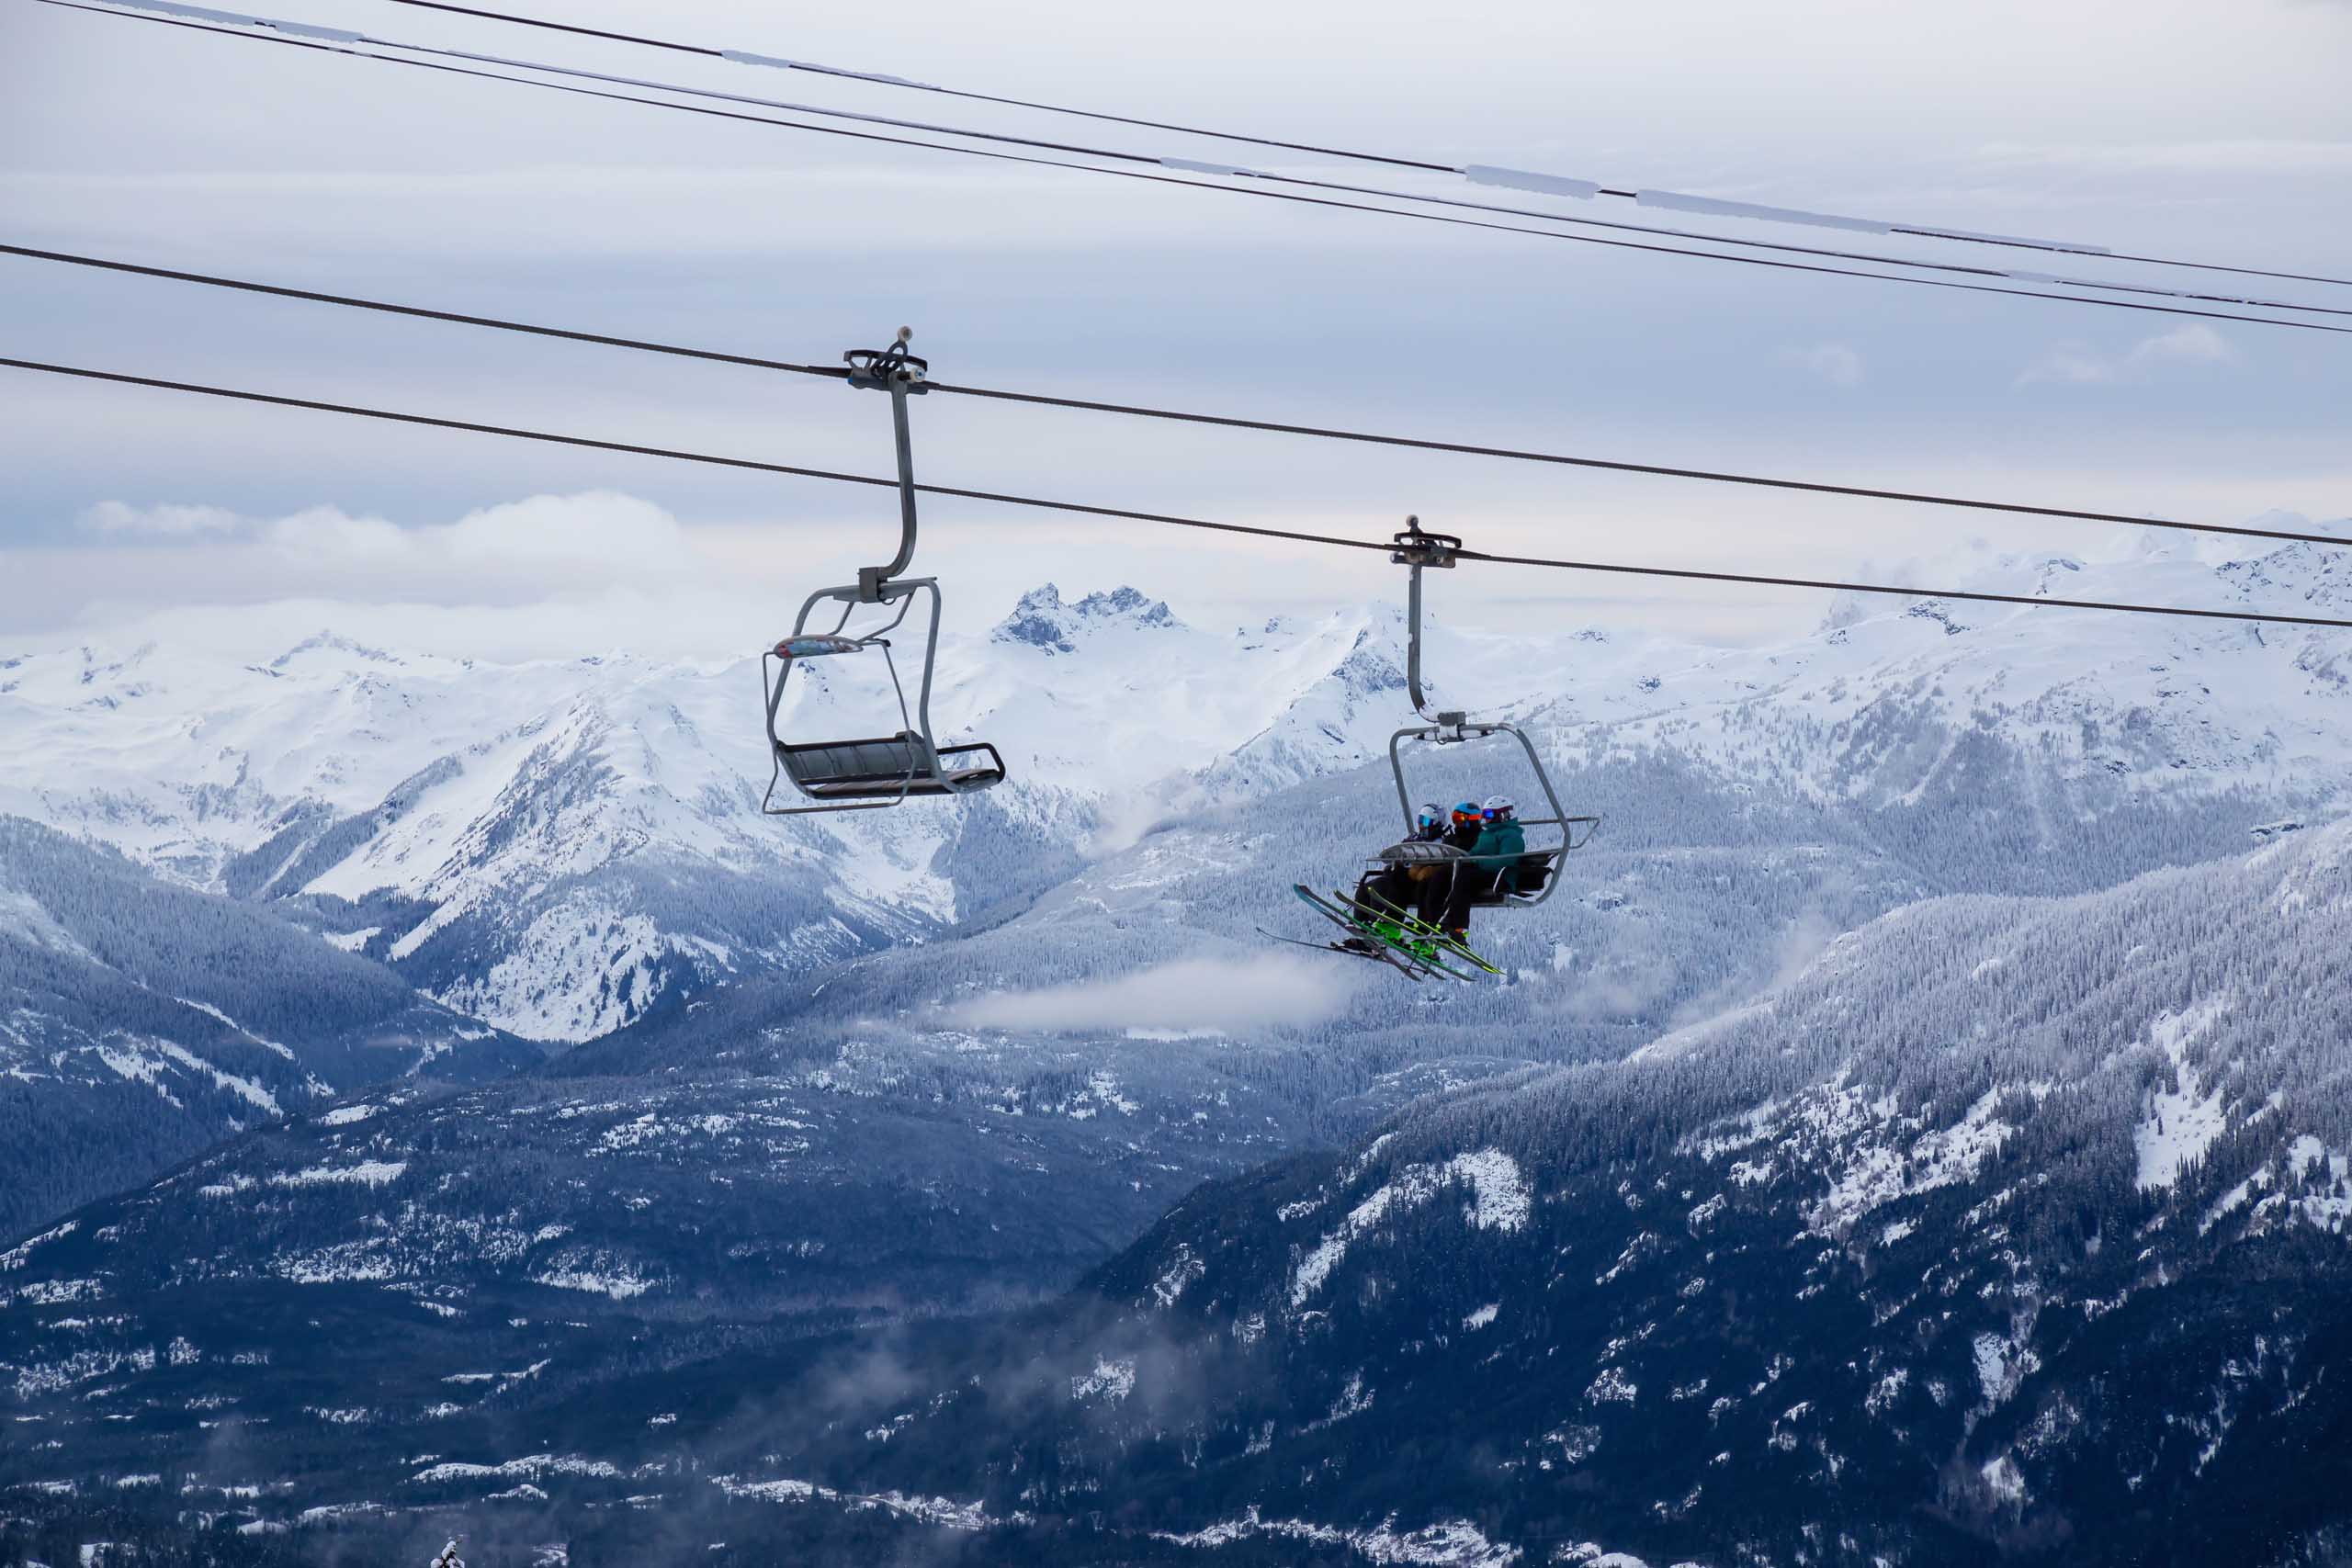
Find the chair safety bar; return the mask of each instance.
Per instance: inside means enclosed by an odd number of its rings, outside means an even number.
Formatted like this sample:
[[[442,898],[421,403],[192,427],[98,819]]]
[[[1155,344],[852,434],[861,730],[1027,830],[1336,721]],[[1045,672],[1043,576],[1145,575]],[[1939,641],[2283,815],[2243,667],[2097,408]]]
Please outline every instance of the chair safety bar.
[[[1582,838],[1570,837],[1564,843],[1510,853],[1478,855],[1447,843],[1408,840],[1383,850],[1374,857],[1374,863],[1385,866],[1429,866],[1453,869],[1472,865],[1493,869],[1516,864],[1520,874],[1520,890],[1509,893],[1497,892],[1472,899],[1476,907],[1498,907],[1507,904],[1533,905],[1544,901],[1560,864],[1568,852],[1583,847],[1590,836],[1589,828]],[[1598,818],[1572,818],[1566,820],[1568,826],[1597,824]],[[1537,825],[1545,825],[1548,819],[1526,819]]]

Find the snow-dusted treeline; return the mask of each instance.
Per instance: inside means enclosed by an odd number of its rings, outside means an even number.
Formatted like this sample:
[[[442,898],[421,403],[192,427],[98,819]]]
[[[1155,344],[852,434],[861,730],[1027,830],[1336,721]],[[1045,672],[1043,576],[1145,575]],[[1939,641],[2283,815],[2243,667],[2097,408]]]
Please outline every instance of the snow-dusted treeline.
[[[1464,1561],[1521,1561],[1563,1540],[1650,1562],[2231,1561],[2271,1565],[2322,1560],[2346,1523],[2332,1472],[2352,1334],[2352,1081],[2344,1038],[2352,999],[2339,958],[2352,928],[2352,828],[2335,826],[2240,857],[2065,899],[1946,897],[1898,910],[1838,941],[1770,998],[1667,1037],[1632,1058],[1498,1078],[1410,1109],[1371,1140],[1194,1193],[1045,1325],[1018,1325],[937,1356],[922,1378],[889,1391],[889,1443],[843,1441],[777,1420],[778,1468],[864,1487],[918,1486],[1203,1551],[1270,1535],[1320,1540],[1457,1533]]]
[[[458,1083],[498,1077],[539,1059],[537,1049],[422,998],[384,966],[340,950],[274,911],[163,882],[119,856],[19,819],[0,818],[0,1234],[14,1234],[88,1198],[144,1180],[181,1158],[246,1128],[311,1112],[336,1094],[366,1084],[422,1075]]]

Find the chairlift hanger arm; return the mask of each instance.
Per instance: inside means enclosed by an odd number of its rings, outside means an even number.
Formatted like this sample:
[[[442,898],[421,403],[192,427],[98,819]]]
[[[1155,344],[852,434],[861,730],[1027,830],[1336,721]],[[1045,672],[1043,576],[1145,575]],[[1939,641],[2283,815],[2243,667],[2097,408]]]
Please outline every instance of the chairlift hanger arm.
[[[1427,566],[1451,570],[1463,545],[1459,537],[1426,533],[1421,527],[1417,514],[1407,519],[1407,529],[1395,536],[1392,561],[1409,568],[1407,674],[1408,692],[1417,713],[1426,721],[1438,722],[1444,716],[1430,712],[1421,682],[1422,570]]]
[[[927,361],[908,352],[912,329],[901,326],[891,347],[884,350],[849,350],[843,356],[850,368],[847,380],[852,387],[888,390],[891,400],[902,531],[898,551],[885,566],[858,569],[860,598],[866,603],[879,602],[885,585],[910,567],[917,541],[918,515],[907,398],[928,391]]]

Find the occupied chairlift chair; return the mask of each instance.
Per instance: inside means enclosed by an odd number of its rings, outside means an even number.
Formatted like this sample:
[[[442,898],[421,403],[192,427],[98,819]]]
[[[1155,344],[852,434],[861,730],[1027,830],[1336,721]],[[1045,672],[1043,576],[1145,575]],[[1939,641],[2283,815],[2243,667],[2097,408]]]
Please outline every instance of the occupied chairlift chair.
[[[926,392],[927,362],[906,352],[910,332],[903,327],[891,349],[846,353],[851,387],[888,390],[892,401],[902,529],[898,553],[886,566],[860,569],[854,584],[818,590],[804,603],[791,633],[763,655],[763,680],[774,767],[762,810],[770,815],[884,808],[915,798],[970,794],[1002,782],[1006,769],[996,748],[981,741],[941,747],[934,740],[929,709],[942,612],[936,579],[897,579],[910,562],[917,536],[916,491],[912,473],[907,398]],[[881,651],[897,698],[900,727],[895,735],[838,741],[788,742],[777,728],[787,681],[801,660],[870,651]],[[890,635],[905,623],[920,593],[929,597],[919,694],[910,712],[892,652]],[[848,623],[863,604],[897,612],[879,626],[851,634]],[[842,604],[841,616],[830,630],[808,630],[820,604]],[[775,805],[778,784],[786,777],[810,805]]]
[[[1408,517],[1407,530],[1396,536],[1393,562],[1409,567],[1407,677],[1409,694],[1423,726],[1403,728],[1392,736],[1388,750],[1408,838],[1374,857],[1382,865],[1476,864],[1492,874],[1502,856],[1474,856],[1445,842],[1423,842],[1412,837],[1415,822],[1414,798],[1406,781],[1401,750],[1408,739],[1442,747],[1504,734],[1519,741],[1549,808],[1550,816],[1519,818],[1524,829],[1556,828],[1559,843],[1530,849],[1518,858],[1517,891],[1506,893],[1497,888],[1474,897],[1471,907],[1534,906],[1546,900],[1557,886],[1560,863],[1567,852],[1584,846],[1600,822],[1598,816],[1566,816],[1532,740],[1516,726],[1502,720],[1472,720],[1464,711],[1430,711],[1421,684],[1423,568],[1453,569],[1463,543],[1458,537],[1423,532],[1417,517]]]

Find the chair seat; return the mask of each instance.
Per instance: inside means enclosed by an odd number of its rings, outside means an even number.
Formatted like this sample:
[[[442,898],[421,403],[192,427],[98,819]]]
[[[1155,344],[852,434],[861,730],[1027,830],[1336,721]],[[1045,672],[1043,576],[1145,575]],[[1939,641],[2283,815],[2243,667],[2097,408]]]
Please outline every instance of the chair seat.
[[[859,799],[904,797],[916,798],[969,792],[1002,782],[1003,772],[989,767],[950,770],[940,775],[926,775],[909,780],[903,773],[877,777],[853,777],[822,782],[811,781],[801,785],[807,795],[819,799]]]
[[[938,749],[939,766],[933,770],[918,738],[903,732],[896,737],[775,746],[777,761],[798,787],[810,797],[822,800],[913,798],[967,793],[1001,783],[1006,774],[994,748],[983,742]]]

